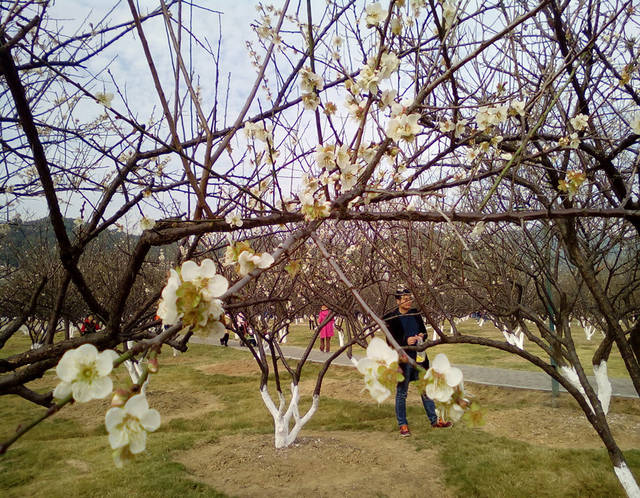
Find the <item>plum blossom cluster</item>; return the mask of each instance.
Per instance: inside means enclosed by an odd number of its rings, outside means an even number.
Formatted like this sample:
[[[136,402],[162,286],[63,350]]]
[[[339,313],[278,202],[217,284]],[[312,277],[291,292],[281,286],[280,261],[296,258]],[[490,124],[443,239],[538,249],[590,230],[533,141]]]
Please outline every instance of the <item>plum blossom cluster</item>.
[[[185,261],[178,270],[171,269],[168,281],[162,293],[157,313],[164,325],[175,325],[181,320],[184,327],[191,327],[194,331],[217,332],[223,332],[224,326],[221,321],[224,313],[222,302],[219,298],[228,288],[228,281],[223,276],[216,273],[215,263],[209,259],[204,259],[200,265],[192,261]]]
[[[404,379],[403,375],[399,370],[397,351],[388,346],[384,340],[376,337],[372,339],[366,350],[366,356],[358,361],[357,366],[358,371],[364,375],[365,386],[375,400],[380,403],[389,397],[396,384]]]
[[[110,374],[119,355],[113,350],[98,351],[93,344],[84,344],[75,349],[65,352],[56,368],[56,374],[61,381],[54,390],[54,397],[62,401],[72,399],[79,403],[104,398],[113,392],[113,384]],[[133,395],[132,390],[117,389],[112,399],[112,407],[106,412],[105,421],[110,446],[114,450],[113,457],[117,467],[122,468],[124,461],[144,451],[146,447],[146,433],[155,431],[160,425],[160,414],[154,409],[150,409],[145,395],[141,393]],[[149,363],[148,372],[157,372],[157,360],[155,356]]]
[[[439,415],[443,420],[459,421],[472,404],[465,396],[462,371],[456,367],[452,367],[445,354],[438,354],[427,371],[421,370],[424,374],[421,378],[418,385],[435,404]],[[379,404],[389,397],[398,382],[401,382],[404,378],[399,368],[399,354],[383,340],[379,338],[374,338],[366,349],[366,356],[357,362],[357,370],[364,375],[365,387]],[[480,417],[476,414],[477,404],[474,410],[474,418]]]
[[[465,413],[466,408],[470,405],[469,401],[465,398],[463,383],[463,375],[461,369],[451,366],[447,356],[441,353],[436,355],[430,367],[425,374],[422,380],[426,394],[430,398],[434,401],[439,416],[445,420],[456,422],[460,420]]]
[[[380,83],[384,80],[389,79],[398,69],[400,65],[400,59],[392,52],[383,52],[379,59],[379,64],[377,58],[371,57],[367,60],[367,64],[363,66],[355,80],[356,85],[350,88],[357,93],[364,92],[375,94],[378,92]]]
[[[305,109],[310,110],[316,110],[320,102],[317,92],[323,88],[323,79],[309,68],[303,68],[300,72],[300,78],[301,76],[300,85],[302,93],[301,97]]]
[[[581,186],[586,179],[586,174],[582,171],[575,171],[573,170],[566,173],[566,178],[559,180],[558,185],[558,189],[563,192],[567,193],[570,200],[572,200],[579,190]]]
[[[273,128],[271,125],[267,125],[263,122],[259,122],[255,123],[247,121],[244,126],[243,130],[245,135],[247,139],[251,139],[260,141],[268,144],[273,143]]]
[[[333,185],[338,179],[343,191],[351,189],[357,181],[361,166],[352,161],[349,147],[345,145],[337,146],[330,144],[326,145],[318,145],[316,149],[316,153],[315,157],[317,166],[321,169],[325,171],[320,178],[320,183],[327,185]],[[329,171],[335,170],[337,166],[339,173],[328,174]],[[308,188],[313,188],[314,185],[307,182]]]
[[[330,216],[331,204],[328,200],[322,199],[320,190],[318,190],[320,186],[318,179],[305,175],[302,180],[302,189],[298,194],[298,198],[301,206],[300,209],[307,221],[324,218]]]
[[[408,142],[415,140],[417,134],[421,131],[422,127],[418,122],[420,115],[416,113],[409,114],[401,113],[391,118],[387,126],[386,134],[392,139],[397,142],[401,140]]]
[[[253,250],[248,242],[244,241],[234,242],[229,238],[229,244],[226,250],[223,264],[226,266],[236,265],[236,270],[239,275],[244,276],[248,274],[256,268],[265,269],[270,267],[274,262],[274,258],[268,253],[257,253]]]

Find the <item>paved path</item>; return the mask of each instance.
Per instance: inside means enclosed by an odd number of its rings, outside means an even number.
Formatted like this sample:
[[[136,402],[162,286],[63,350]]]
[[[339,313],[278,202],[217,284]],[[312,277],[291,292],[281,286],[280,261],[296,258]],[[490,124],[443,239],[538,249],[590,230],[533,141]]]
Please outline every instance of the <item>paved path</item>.
[[[551,391],[551,379],[545,372],[527,371],[484,367],[471,365],[454,365],[461,369],[465,380],[475,383],[505,387]],[[612,386],[612,395],[618,397],[639,398],[630,379],[610,378]],[[302,347],[280,345],[286,357],[293,359],[300,359],[304,351]],[[309,361],[323,363],[330,356],[314,348],[309,355]],[[191,342],[220,346],[218,337],[208,338],[191,337]],[[333,364],[353,367],[354,363],[343,353],[333,361]],[[229,346],[237,348],[241,347],[237,341],[229,340]],[[595,386],[595,381],[593,377],[589,377],[591,384]],[[356,360],[364,355],[353,355]],[[560,386],[560,391],[566,391]]]

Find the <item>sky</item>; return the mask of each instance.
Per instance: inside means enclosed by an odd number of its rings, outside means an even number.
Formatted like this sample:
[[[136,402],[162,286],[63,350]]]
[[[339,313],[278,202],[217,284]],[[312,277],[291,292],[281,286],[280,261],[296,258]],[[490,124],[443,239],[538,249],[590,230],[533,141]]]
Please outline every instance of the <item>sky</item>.
[[[254,0],[200,0],[208,9],[219,11],[219,15],[194,9],[193,30],[198,33],[201,40],[217,50],[216,45],[221,38],[220,64],[223,100],[226,93],[227,78],[229,78],[229,117],[233,118],[244,103],[247,89],[251,87],[256,75],[256,70],[251,64],[246,45],[246,40],[255,40],[255,35],[249,25],[257,15]],[[153,110],[157,118],[160,112],[160,101],[153,87],[152,78],[137,35],[129,35],[111,46],[100,56],[87,62],[90,71],[99,71],[106,67],[141,117],[149,116]],[[58,20],[62,33],[70,36],[87,30],[86,26],[97,26],[106,15],[109,19],[108,25],[114,25],[132,19],[127,0],[56,0],[49,11],[49,15]],[[164,23],[160,18],[144,23],[145,34],[153,51],[154,62],[162,80],[171,81],[173,76]],[[213,99],[212,90],[216,66],[212,60],[194,58],[193,65],[198,72],[205,99]],[[20,202],[17,212],[27,219],[39,218],[49,213],[43,196]],[[94,93],[102,92],[118,94],[110,84],[111,77],[104,71],[100,80],[88,85]],[[103,112],[102,106],[89,102],[82,112],[89,121]],[[138,0],[139,11],[143,13],[158,8],[159,0]],[[65,208],[65,216],[75,218],[79,216],[80,206],[72,203]],[[136,212],[127,224],[131,230],[140,217]],[[113,106],[119,110],[124,110],[123,103],[116,98]],[[172,98],[172,86],[167,85],[167,95]],[[12,209],[8,216],[16,214]]]
[[[221,67],[226,71],[231,70],[232,89],[246,88],[247,82],[252,80],[255,73],[248,56],[245,41],[256,39],[249,26],[256,14],[254,0],[207,0],[199,2],[208,8],[220,12],[222,34]],[[118,42],[96,61],[96,67],[115,57],[109,68],[118,81],[128,81],[127,93],[137,103],[148,100],[150,79],[148,66],[137,38],[130,36]],[[115,24],[132,19],[127,0],[112,2],[101,0],[58,0],[51,11],[50,14],[61,19],[65,31],[72,32],[85,20],[94,24],[108,14],[112,21],[108,24]],[[214,47],[220,35],[216,15],[195,10],[193,19],[195,32],[205,35],[209,43]],[[152,47],[167,47],[163,22],[159,19],[144,23],[144,30]],[[171,72],[169,51],[157,50],[153,52],[154,60],[160,73],[166,75]],[[202,64],[195,61],[195,65],[201,73],[202,79],[213,79],[214,65],[209,62]],[[138,0],[139,10],[144,13],[158,7],[158,0]],[[232,92],[231,96],[234,107],[243,101],[242,92]],[[140,75],[140,79],[136,81],[136,75]],[[117,6],[111,11],[113,5]]]

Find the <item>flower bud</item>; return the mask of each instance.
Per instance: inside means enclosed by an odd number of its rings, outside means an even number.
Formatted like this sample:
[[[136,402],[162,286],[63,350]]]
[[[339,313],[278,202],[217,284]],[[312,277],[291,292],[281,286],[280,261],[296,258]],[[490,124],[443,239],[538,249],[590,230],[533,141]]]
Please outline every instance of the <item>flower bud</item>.
[[[124,405],[127,400],[129,396],[129,392],[123,389],[117,389],[114,393],[114,394],[111,401],[111,406],[114,407],[119,407]]]
[[[150,373],[157,373],[159,369],[159,366],[157,357],[154,357],[149,359],[148,364],[148,369]]]

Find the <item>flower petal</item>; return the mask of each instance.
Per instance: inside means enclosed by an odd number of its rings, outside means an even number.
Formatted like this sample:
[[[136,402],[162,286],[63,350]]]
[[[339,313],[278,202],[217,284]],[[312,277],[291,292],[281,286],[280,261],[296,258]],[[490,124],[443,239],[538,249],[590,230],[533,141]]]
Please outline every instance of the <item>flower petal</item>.
[[[197,264],[193,261],[190,260],[183,263],[181,269],[181,276],[183,281],[192,281],[197,279],[200,275],[200,270]]]
[[[149,409],[148,403],[146,398],[144,394],[138,394],[131,397],[125,404],[124,409],[127,413],[139,419],[143,417]]]
[[[371,372],[379,366],[379,363],[372,359],[367,357],[360,359],[357,364],[357,368],[360,373],[365,374],[371,374]]]
[[[118,407],[112,407],[106,412],[105,417],[105,426],[108,432],[111,432],[117,425],[121,424],[125,416],[125,412],[122,408]]]
[[[78,402],[82,403],[87,402],[93,399],[91,386],[86,382],[74,382],[71,386],[74,399]]]
[[[129,432],[129,448],[132,454],[136,454],[140,453],[144,451],[146,447],[146,431],[140,428],[140,430],[134,431]]]
[[[371,342],[367,348],[367,357],[373,359],[377,360],[381,360],[388,364],[398,360],[398,353],[393,349],[381,338],[375,337]]]
[[[445,374],[445,378],[446,382],[450,387],[454,387],[458,385],[462,382],[463,378],[463,374],[460,369],[455,367],[451,367]]]
[[[70,383],[74,381],[78,373],[78,354],[76,350],[70,350],[65,352],[56,367],[56,373],[59,378],[64,381]]]
[[[113,388],[113,384],[111,378],[107,376],[95,379],[91,384],[91,393],[92,399],[102,399],[107,396],[112,392]]]
[[[161,419],[160,415],[158,411],[154,409],[150,409],[144,414],[140,420],[142,426],[145,430],[149,432],[153,432],[158,429],[161,423]]]
[[[76,349],[77,355],[78,353],[78,358],[82,358],[83,363],[89,363],[95,361],[98,355],[98,350],[94,345],[90,344],[84,344]]]
[[[209,278],[207,290],[211,297],[219,297],[227,291],[228,287],[228,281],[224,276],[216,274]]]
[[[106,376],[111,372],[113,368],[113,364],[114,360],[118,358],[119,355],[113,350],[106,350],[98,354],[97,358],[95,363],[98,374],[102,377]]]
[[[129,444],[129,439],[128,434],[125,430],[119,429],[115,429],[110,432],[108,437],[111,448],[114,449],[121,448]]]
[[[431,365],[433,369],[440,373],[445,373],[450,367],[450,363],[446,355],[442,353],[438,353],[435,357]]]
[[[215,263],[210,259],[206,259],[201,262],[200,268],[201,267],[200,271],[202,275],[206,278],[211,278],[216,275],[217,269]]]
[[[256,263],[258,267],[264,269],[270,267],[274,262],[274,258],[268,253],[263,253],[260,257],[258,261]]]
[[[54,398],[58,399],[62,399],[69,395],[72,391],[71,387],[71,383],[66,382],[62,381],[55,388],[53,394]]]

